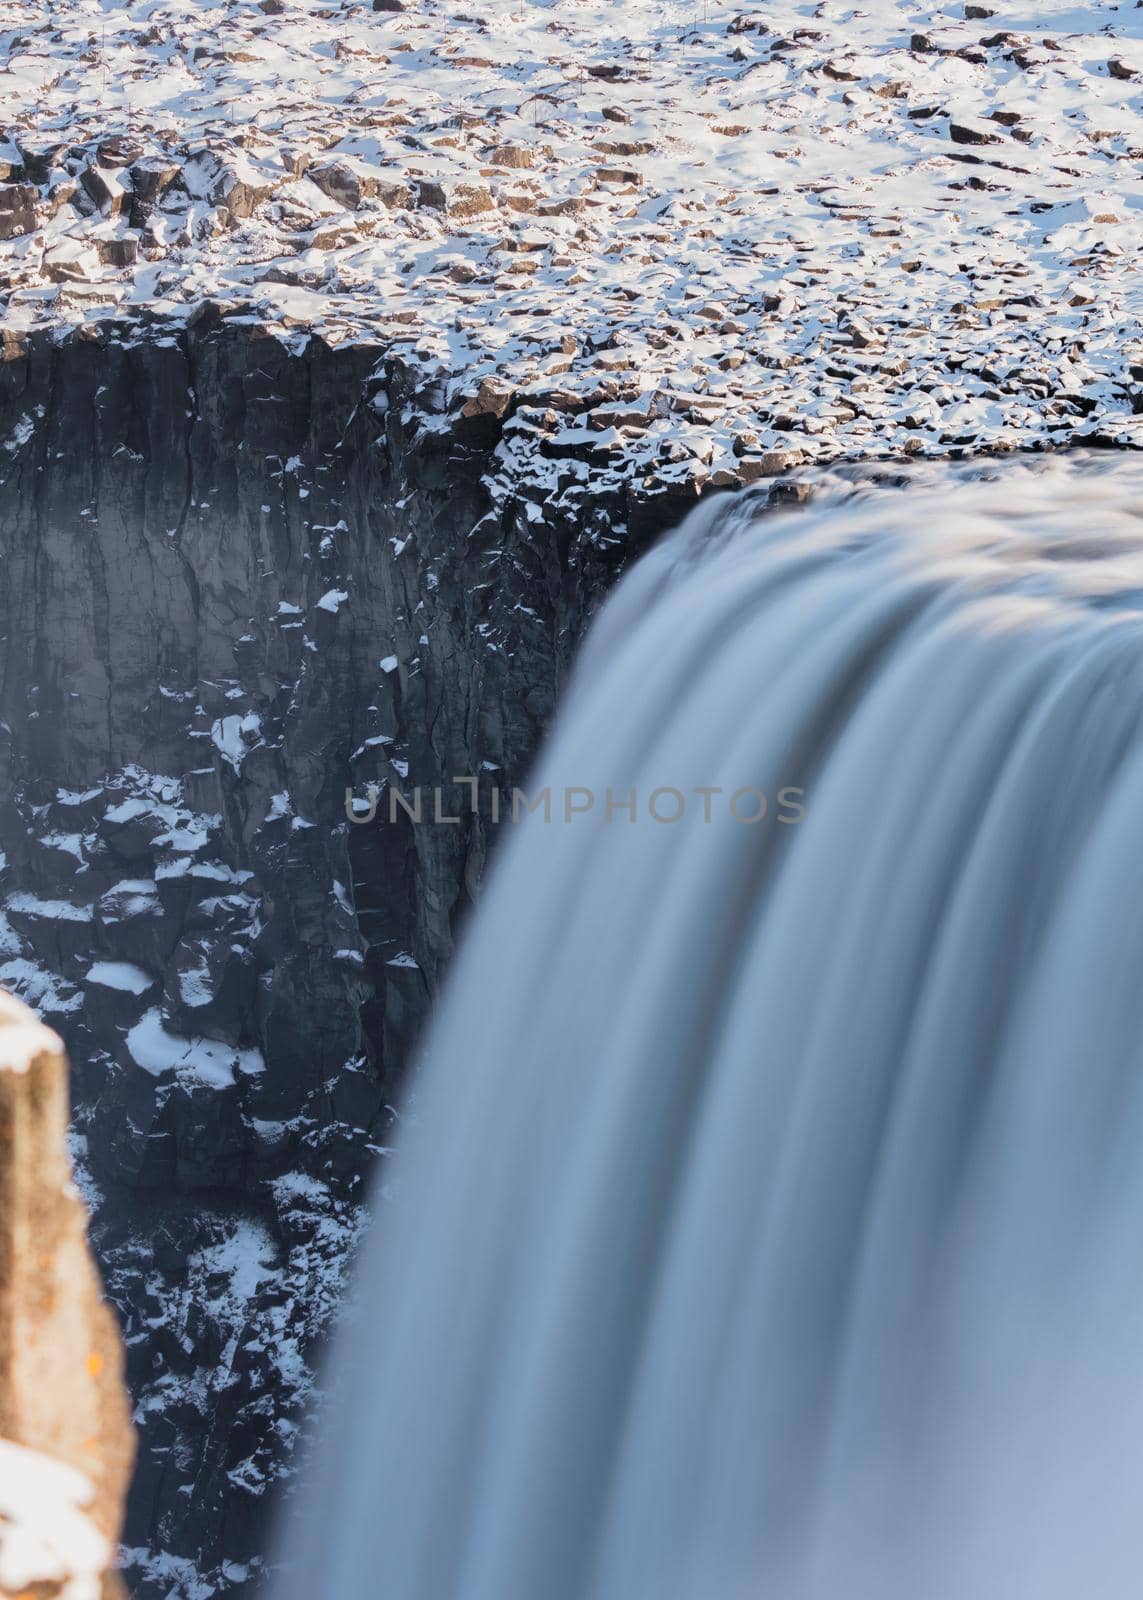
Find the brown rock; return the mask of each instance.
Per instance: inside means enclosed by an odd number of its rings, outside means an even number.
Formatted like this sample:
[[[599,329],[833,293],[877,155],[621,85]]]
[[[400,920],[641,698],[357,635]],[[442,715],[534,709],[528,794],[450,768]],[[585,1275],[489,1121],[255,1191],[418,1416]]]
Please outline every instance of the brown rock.
[[[514,144],[503,144],[493,148],[486,157],[489,165],[508,168],[531,168],[533,164],[533,155],[531,150],[525,146]]]
[[[633,158],[653,153],[655,147],[652,142],[643,140],[596,140],[594,147],[595,151],[610,158]]]
[[[1111,76],[1122,81],[1130,81],[1138,76],[1137,70],[1117,56],[1109,60],[1108,69]]]
[[[426,208],[445,211],[449,216],[460,220],[494,210],[495,202],[490,191],[483,185],[461,182],[422,180],[417,184],[419,205]]]
[[[380,179],[362,179],[363,193],[368,197],[377,199],[389,209],[407,210],[413,207],[414,193],[410,184],[400,181]]]
[[[800,460],[800,455],[794,452],[776,451],[768,451],[756,456],[742,456],[737,466],[741,483],[748,484],[763,478],[776,476],[788,470]]]
[[[224,164],[211,198],[224,207],[234,219],[251,217],[258,205],[272,196],[274,192],[274,183],[268,179],[253,181],[245,172]]]
[[[494,376],[489,376],[481,380],[476,394],[467,398],[460,408],[459,416],[466,420],[488,416],[499,420],[505,416],[515,393],[514,388],[503,380]]]
[[[130,165],[141,157],[143,152],[141,143],[128,135],[120,134],[110,136],[98,144],[97,151],[100,164],[106,167],[121,167]]]
[[[575,196],[559,200],[540,200],[537,209],[540,217],[563,216],[573,216],[580,215],[588,209],[588,202],[581,197]]]
[[[360,236],[352,222],[340,223],[335,223],[315,228],[308,238],[309,246],[320,250],[334,250],[344,248],[360,242]]]
[[[122,1348],[116,1323],[105,1301],[86,1239],[86,1215],[74,1189],[67,1153],[68,1067],[61,1043],[25,1006],[0,992],[0,1464],[0,1559],[4,1555],[5,1533],[19,1523],[22,1480],[30,1474],[61,1485],[60,1520],[77,1518],[106,1541],[108,1558],[119,1536],[134,1447],[123,1374]],[[38,1583],[34,1574],[23,1573],[20,1587],[46,1600],[61,1591],[60,1582]],[[102,1600],[119,1600],[125,1592],[113,1571],[102,1572]]]
[[[786,505],[804,505],[812,499],[813,491],[811,484],[784,481],[775,484],[771,487],[768,498],[771,505],[779,506]]]
[[[501,189],[497,197],[500,205],[507,209],[523,215],[535,215],[539,206],[536,195],[527,189]]]

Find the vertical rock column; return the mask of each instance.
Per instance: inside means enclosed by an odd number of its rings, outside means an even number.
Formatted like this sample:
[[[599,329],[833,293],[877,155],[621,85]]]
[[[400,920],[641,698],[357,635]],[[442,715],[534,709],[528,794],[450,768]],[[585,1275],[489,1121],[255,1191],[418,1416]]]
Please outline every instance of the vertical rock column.
[[[133,1438],[122,1374],[122,1350],[115,1319],[105,1301],[86,1237],[86,1214],[74,1187],[67,1151],[68,1067],[61,1041],[24,1006],[0,992],[0,1596],[64,1597],[68,1600],[119,1600],[125,1591],[111,1568],[133,1456]]]

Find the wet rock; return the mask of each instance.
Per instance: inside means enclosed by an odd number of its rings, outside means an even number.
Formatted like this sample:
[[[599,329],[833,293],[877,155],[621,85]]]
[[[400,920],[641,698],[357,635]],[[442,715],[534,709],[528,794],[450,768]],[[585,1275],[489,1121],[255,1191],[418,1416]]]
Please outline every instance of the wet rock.
[[[809,502],[812,497],[812,487],[806,483],[781,481],[774,484],[770,489],[768,498],[771,504],[777,506],[803,505]]]

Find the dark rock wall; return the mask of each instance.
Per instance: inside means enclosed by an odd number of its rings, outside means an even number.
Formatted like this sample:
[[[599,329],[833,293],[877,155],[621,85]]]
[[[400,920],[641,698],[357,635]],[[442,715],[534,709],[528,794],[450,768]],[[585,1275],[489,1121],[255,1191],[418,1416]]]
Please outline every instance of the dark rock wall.
[[[76,1065],[77,1143],[96,1209],[95,1240],[125,1324],[142,1447],[127,1536],[139,1596],[241,1591],[254,1578],[273,1487],[289,1457],[313,1343],[330,1314],[362,1215],[363,1179],[393,1120],[392,1102],[498,829],[488,816],[491,787],[523,782],[588,616],[630,552],[625,505],[597,505],[591,517],[553,509],[545,482],[504,493],[502,415],[449,415],[441,389],[386,351],[275,338],[256,325],[207,315],[178,336],[109,325],[95,333],[7,342],[0,383],[0,981],[21,990],[65,1036]],[[442,790],[443,824],[389,818],[388,786]],[[370,783],[381,791],[374,821],[349,825],[346,787],[363,799]],[[483,774],[478,813],[454,777]]]

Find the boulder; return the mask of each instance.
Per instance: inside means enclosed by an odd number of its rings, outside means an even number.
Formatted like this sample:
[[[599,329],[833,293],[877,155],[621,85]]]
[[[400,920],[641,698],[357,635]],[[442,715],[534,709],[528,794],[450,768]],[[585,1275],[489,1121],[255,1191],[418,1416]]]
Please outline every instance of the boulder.
[[[489,189],[484,185],[466,182],[446,180],[421,180],[418,184],[418,199],[420,207],[447,212],[450,217],[461,220],[487,212],[495,210],[495,202]]]
[[[531,168],[533,164],[533,152],[528,147],[517,144],[505,143],[494,147],[486,157],[489,165],[506,168],[520,169]]]
[[[83,171],[80,177],[82,188],[98,208],[106,214],[116,218],[129,206],[132,193],[129,174],[126,168],[113,168],[91,163]]]
[[[500,421],[507,413],[515,393],[515,387],[507,381],[495,376],[489,376],[480,380],[476,393],[466,396],[457,414],[466,421],[482,417],[491,417]]]

